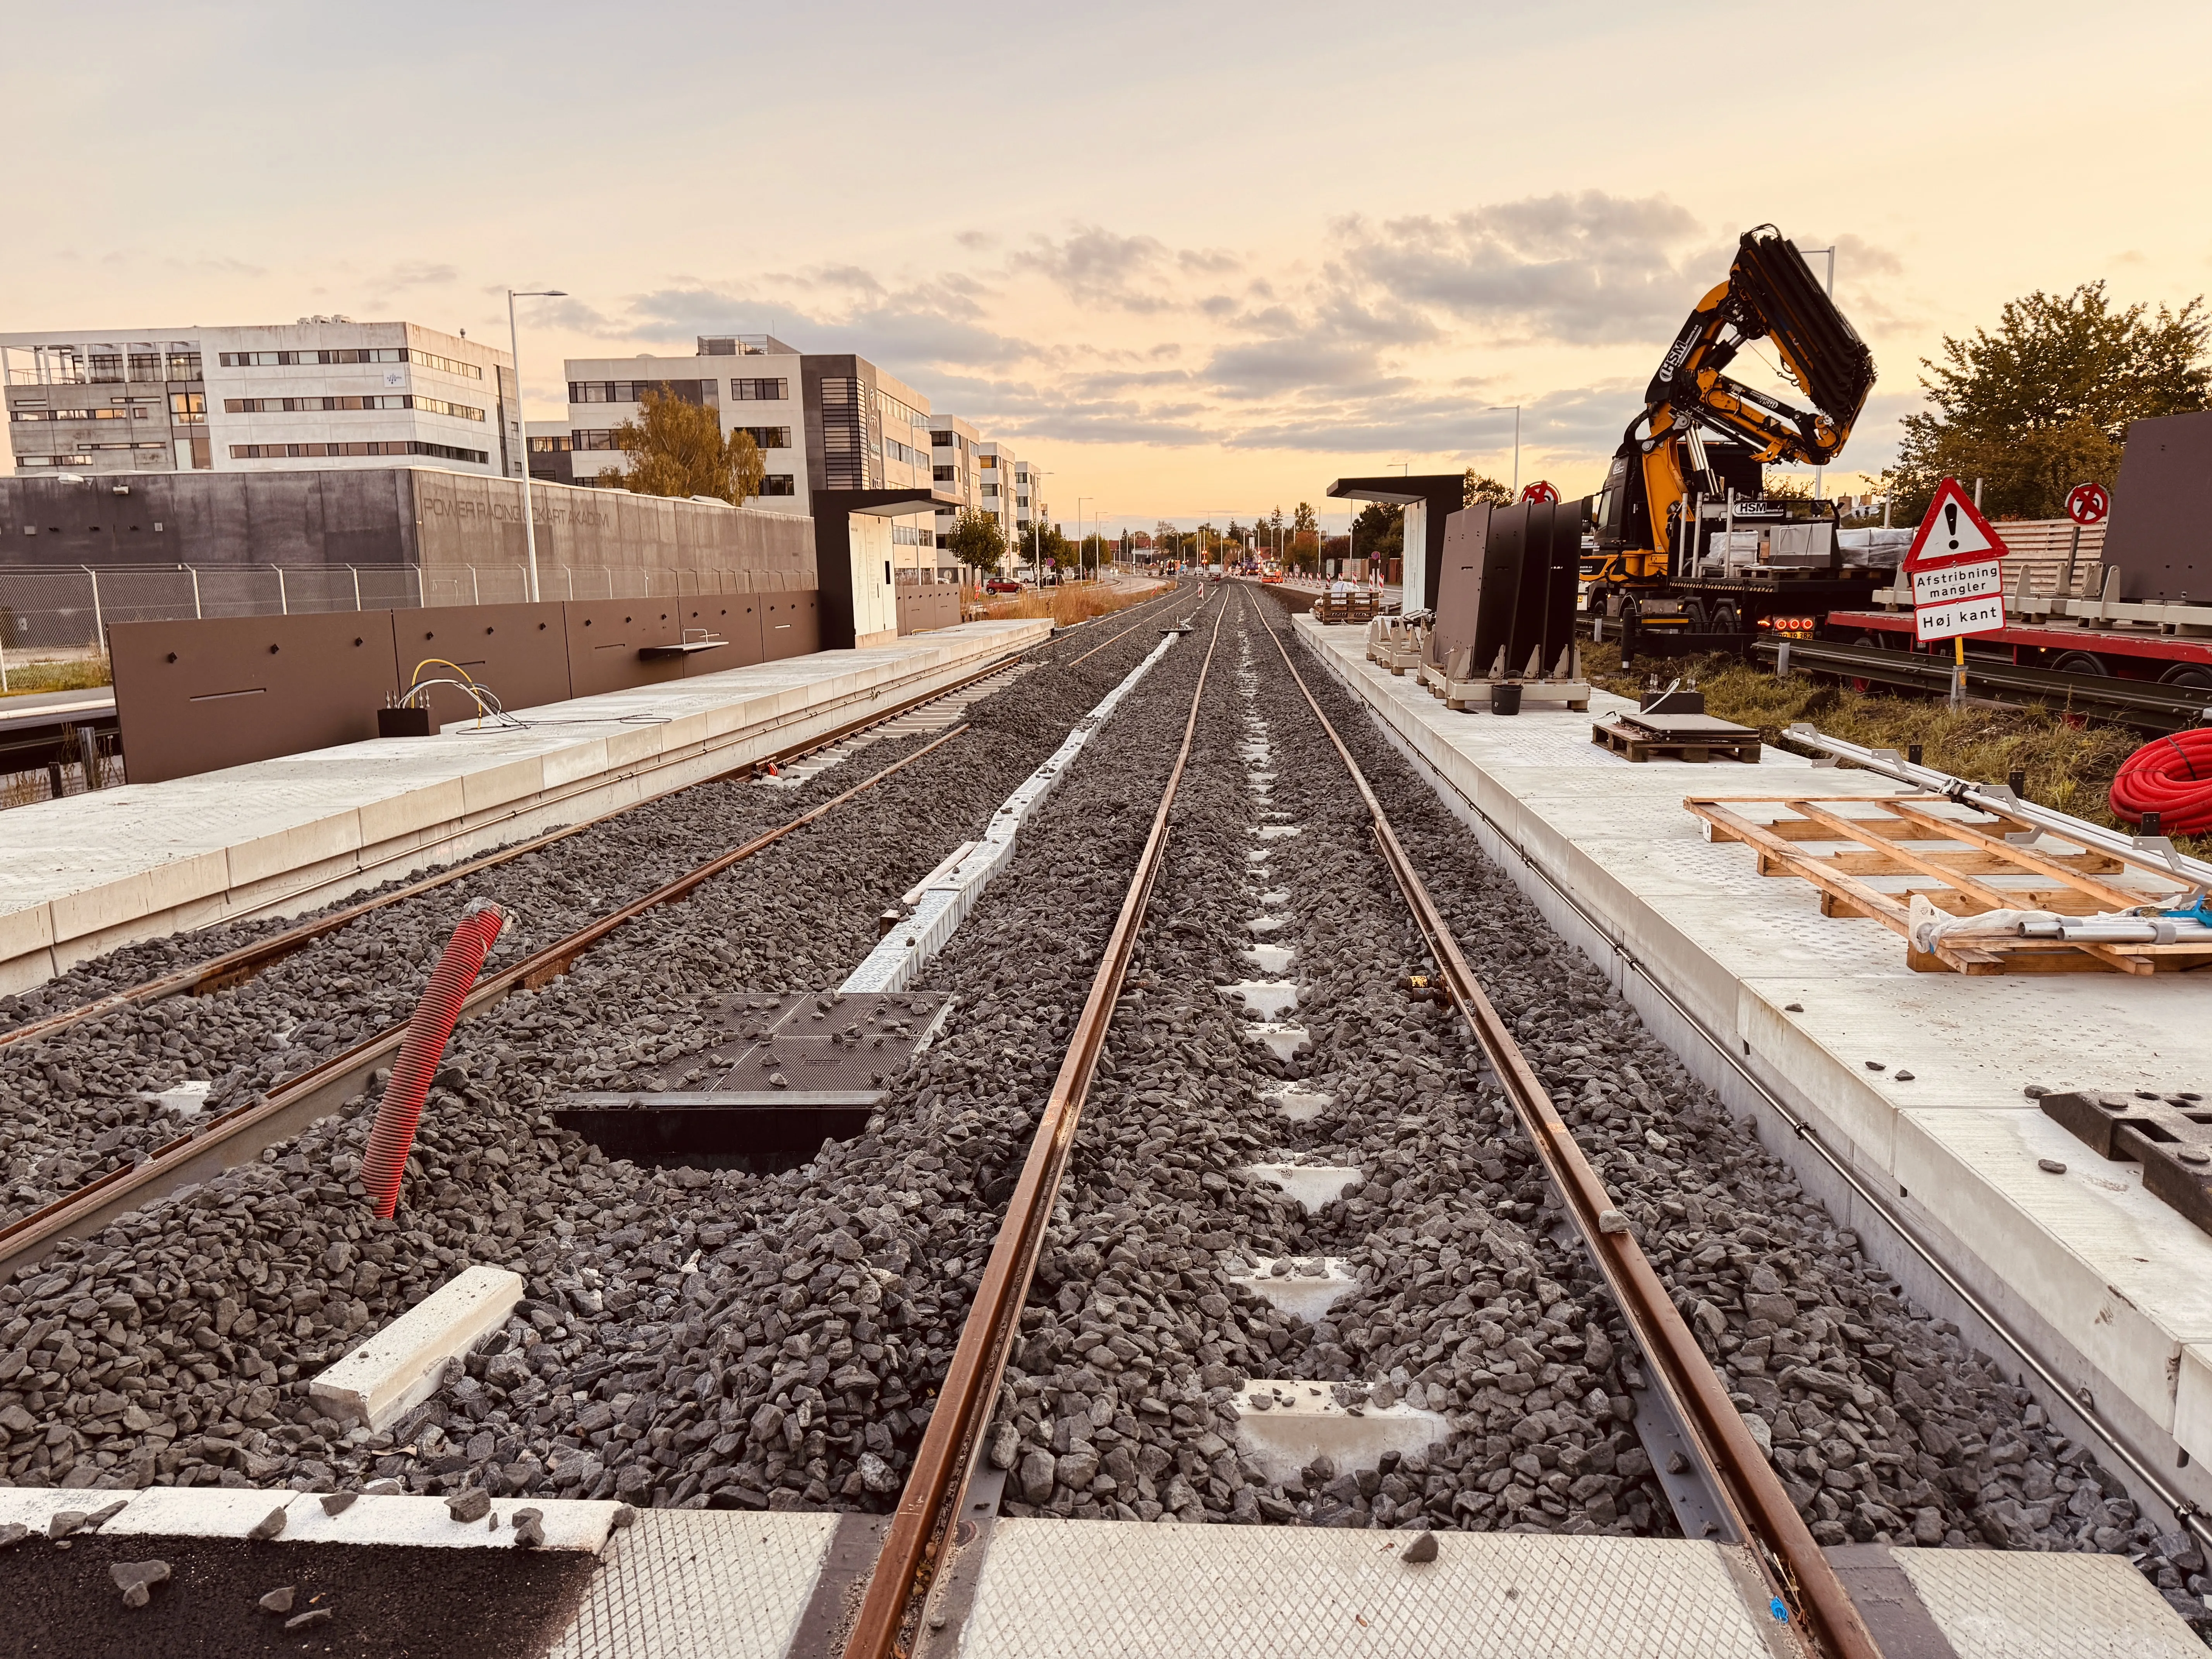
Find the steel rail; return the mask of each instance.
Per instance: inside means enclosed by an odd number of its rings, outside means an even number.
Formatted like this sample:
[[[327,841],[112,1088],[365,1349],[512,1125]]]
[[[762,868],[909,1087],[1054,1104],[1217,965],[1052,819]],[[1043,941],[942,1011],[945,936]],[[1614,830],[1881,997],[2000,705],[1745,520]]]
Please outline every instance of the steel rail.
[[[2156,732],[2172,732],[2198,725],[2212,714],[2212,692],[2138,680],[1999,662],[1967,654],[1963,680],[1966,690],[2013,706],[2043,708]],[[1815,641],[1759,639],[1751,643],[1751,655],[1778,660],[1786,647],[1789,668],[1868,681],[1939,695],[1949,692],[1958,670],[1952,661],[1912,652]],[[2092,635],[2084,649],[2094,648]]]
[[[995,1405],[1008,1351],[1042,1247],[1088,1091],[1170,836],[1170,815],[1192,746],[1200,708],[1226,608],[1218,617],[1194,693],[1182,738],[1124,901],[1060,1068],[918,1449],[843,1653],[845,1659],[884,1659],[910,1650],[910,1638],[949,1541],[963,1490]]]
[[[155,1194],[256,1157],[264,1147],[328,1114],[398,1051],[408,1028],[404,1021],[377,1032],[237,1108],[157,1148],[143,1160],[106,1174],[0,1230],[0,1279],[58,1239],[88,1235]],[[963,722],[848,789],[532,953],[477,983],[462,1006],[462,1019],[474,1018],[518,990],[537,990],[568,971],[580,956],[628,921],[690,893],[705,882],[769,848],[970,729]]]
[[[1146,624],[1139,623],[1119,631],[1097,646],[1066,663],[1059,665],[1071,668],[1104,650],[1129,634],[1137,631]],[[1200,612],[1212,596],[1201,593],[1197,609],[1191,613],[1194,618]],[[1176,589],[1170,588],[1166,597],[1171,599],[1176,596]]]
[[[704,778],[678,786],[463,862],[447,871],[138,985],[0,1032],[0,1048],[51,1036],[82,1021],[135,1006],[143,1006],[178,995],[207,995],[248,981],[277,962],[369,915],[534,853],[639,809],[694,789],[753,775],[763,764],[788,764],[1007,672],[1013,663],[1003,659],[954,683]],[[255,913],[250,908],[222,920],[234,921]]]
[[[1879,1650],[1830,1564],[1770,1467],[1664,1286],[1480,985],[1358,765],[1299,672],[1278,629],[1267,628],[1293,679],[1339,755],[1370,811],[1377,845],[1427,943],[1454,1004],[1473,1030],[1651,1368],[1711,1475],[1711,1487],[1735,1522],[1770,1590],[1829,1659],[1879,1659]]]

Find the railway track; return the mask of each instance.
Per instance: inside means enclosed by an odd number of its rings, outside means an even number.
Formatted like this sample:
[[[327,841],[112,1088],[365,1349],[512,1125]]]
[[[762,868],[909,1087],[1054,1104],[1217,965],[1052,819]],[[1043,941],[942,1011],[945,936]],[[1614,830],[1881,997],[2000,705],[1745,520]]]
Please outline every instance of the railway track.
[[[356,1105],[264,1147],[252,1164],[112,1218],[0,1289],[0,1380],[67,1432],[0,1445],[13,1480],[53,1483],[87,1460],[109,1481],[252,1480],[625,1498],[637,1503],[870,1510],[891,1518],[855,1625],[823,1637],[854,1655],[927,1648],[931,1599],[957,1594],[963,1494],[1002,1486],[1007,1513],[1334,1526],[1589,1530],[1741,1538],[1805,1638],[1826,1652],[1865,1652],[1814,1547],[1857,1540],[2128,1550],[2173,1573],[2118,1480],[2048,1427],[2027,1392],[1911,1308],[1544,925],[1334,687],[1303,677],[1253,601],[1231,599],[1162,657],[1023,832],[1015,856],[923,981],[957,998],[953,1015],[860,1133],[779,1175],[611,1163],[544,1115],[562,1088],[604,1088],[678,1065],[699,1041],[694,1011],[732,987],[825,984],[872,946],[880,893],[933,862],[1008,786],[928,760],[880,781],[831,821],[860,844],[838,866],[792,842],[641,915],[532,995],[510,996],[458,1031],[397,1224],[364,1224],[352,1181],[368,1115]],[[313,1369],[469,1260],[507,1261],[526,1276],[529,1300],[457,1383],[386,1433],[350,1432],[317,1417],[303,1388]],[[1245,1436],[1309,1390],[1423,1431],[1376,1464],[1273,1463]],[[156,1428],[100,1432],[89,1402],[112,1383]],[[866,881],[842,873],[896,848],[905,862]],[[1029,676],[1022,696],[1054,696],[1058,677]]]
[[[63,1237],[81,1237],[153,1194],[198,1180],[247,1158],[336,1108],[395,1054],[404,1028],[411,979],[390,1002],[392,1017],[346,1042],[337,1042],[305,1069],[273,1079],[241,1104],[194,1115],[167,1139],[158,1139],[159,1115],[134,1156],[0,1226],[0,1277]],[[464,1015],[471,1018],[518,988],[535,989],[623,924],[647,911],[686,896],[698,885],[815,822],[967,729],[961,716],[976,700],[1006,686],[1022,665],[1002,661],[945,688],[798,744],[764,761],[634,805],[623,814],[756,776],[771,764],[811,776],[874,742],[941,733],[864,781],[746,839],[533,951],[510,951],[506,964],[488,968]],[[72,1029],[148,1009],[177,997],[208,998],[246,984],[277,965],[401,907],[424,903],[608,824],[605,818],[562,829],[298,924],[233,950],[0,1034],[0,1054],[19,1048],[45,1068],[70,1063],[63,1044]],[[1138,608],[1146,614],[1105,641],[1083,649],[1078,662],[1156,623],[1160,605],[1174,602],[1173,592]],[[721,816],[709,811],[708,835]],[[1056,639],[1023,655],[1049,651]],[[0,1158],[9,1148],[0,1131]]]

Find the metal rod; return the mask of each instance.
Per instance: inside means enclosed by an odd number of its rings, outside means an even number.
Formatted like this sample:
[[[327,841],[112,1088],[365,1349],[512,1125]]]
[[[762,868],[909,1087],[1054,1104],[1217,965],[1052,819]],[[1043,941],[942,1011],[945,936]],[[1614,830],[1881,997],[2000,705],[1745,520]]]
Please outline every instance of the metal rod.
[[[1977,785],[1936,769],[1915,764],[1891,750],[1875,750],[1824,734],[1808,722],[1797,722],[1787,729],[1790,738],[1869,770],[1998,817],[2011,818],[2034,829],[2059,836],[2148,872],[2174,877],[2201,888],[2212,888],[2212,864],[2178,852],[2166,836],[2131,836],[2015,796],[2008,787]]]

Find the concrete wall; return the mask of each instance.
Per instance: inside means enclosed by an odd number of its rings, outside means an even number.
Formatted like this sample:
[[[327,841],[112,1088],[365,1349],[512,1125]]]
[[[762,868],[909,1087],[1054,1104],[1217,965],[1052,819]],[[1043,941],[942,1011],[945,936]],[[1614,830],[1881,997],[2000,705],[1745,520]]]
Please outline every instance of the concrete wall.
[[[520,566],[526,558],[520,480],[426,468],[397,467],[249,473],[141,473],[85,483],[50,477],[0,477],[0,566],[36,568],[122,566]],[[533,486],[540,568],[758,572],[766,588],[813,586],[813,533],[810,520],[791,514],[541,483]]]

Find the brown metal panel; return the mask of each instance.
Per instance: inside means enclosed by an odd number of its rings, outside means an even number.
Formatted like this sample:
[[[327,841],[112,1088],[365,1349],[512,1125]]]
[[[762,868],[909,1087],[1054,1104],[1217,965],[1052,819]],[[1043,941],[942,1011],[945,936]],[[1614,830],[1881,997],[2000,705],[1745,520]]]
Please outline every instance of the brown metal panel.
[[[748,593],[718,593],[689,598],[683,602],[681,622],[688,640],[697,640],[704,635],[724,638],[730,642],[721,648],[688,656],[683,659],[686,678],[754,665],[762,660],[760,608],[763,596]]]
[[[392,611],[366,611],[112,624],[109,629],[117,708],[133,782],[152,782],[376,737],[376,712],[399,687]]]
[[[2193,593],[2200,603],[2212,592],[2212,556],[2204,550],[2203,527],[2212,514],[2212,413],[2198,412],[2137,420],[2129,427],[2103,550],[2103,561],[2121,572],[2119,598],[2124,601],[2180,601]]]
[[[775,660],[813,653],[820,648],[819,590],[770,593],[758,597],[767,603],[763,616],[763,660]]]
[[[573,601],[563,605],[571,695],[581,697],[683,678],[685,665],[679,657],[647,662],[638,656],[641,647],[678,644],[682,602],[672,598]]]
[[[503,708],[512,710],[567,701],[572,694],[562,605],[542,603],[476,606],[437,606],[392,613],[398,672],[403,688],[415,677],[416,666],[434,658],[445,658],[489,688]],[[429,694],[434,725],[466,720],[477,713],[472,701],[457,690],[441,687]],[[457,678],[448,670],[431,663],[422,667],[421,678]]]

